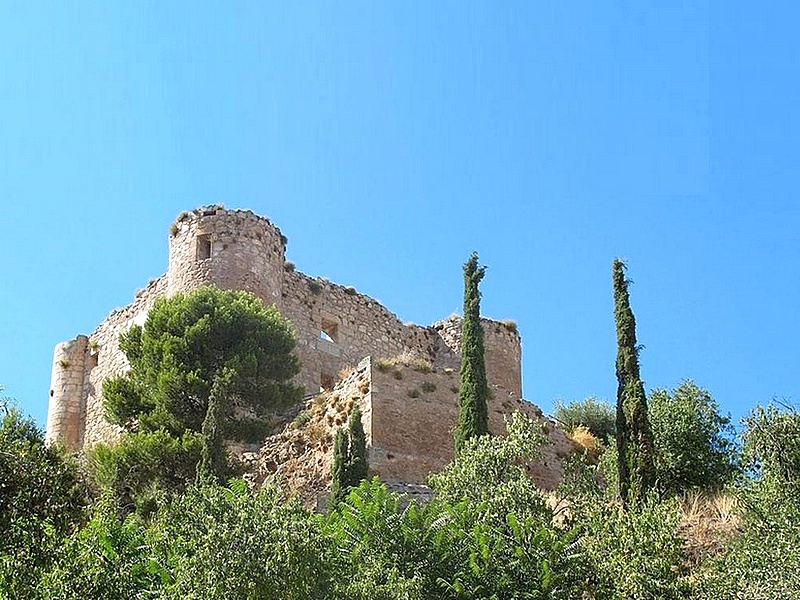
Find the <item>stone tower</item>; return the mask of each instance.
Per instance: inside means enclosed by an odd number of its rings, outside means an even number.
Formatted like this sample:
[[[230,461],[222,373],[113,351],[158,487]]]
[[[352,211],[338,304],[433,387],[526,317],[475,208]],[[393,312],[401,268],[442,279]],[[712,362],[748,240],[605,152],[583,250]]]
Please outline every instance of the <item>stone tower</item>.
[[[222,289],[245,290],[253,293],[269,304],[279,304],[283,287],[284,261],[286,239],[269,220],[247,211],[230,211],[216,207],[206,207],[190,213],[184,211],[170,229],[167,281],[167,294],[171,295],[177,292],[185,292],[203,285],[214,285]]]

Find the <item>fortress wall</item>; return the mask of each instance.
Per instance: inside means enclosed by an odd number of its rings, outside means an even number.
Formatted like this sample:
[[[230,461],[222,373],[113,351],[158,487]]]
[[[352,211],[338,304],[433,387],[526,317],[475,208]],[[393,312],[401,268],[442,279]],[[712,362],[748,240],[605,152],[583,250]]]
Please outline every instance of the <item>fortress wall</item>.
[[[484,352],[487,375],[490,384],[500,386],[512,392],[518,396],[522,396],[521,367],[521,339],[515,325],[510,322],[504,322],[481,318],[484,334]],[[452,316],[447,319],[436,323],[433,327],[441,337],[447,347],[456,353],[460,353],[461,335],[461,316]]]
[[[119,347],[119,336],[135,324],[143,325],[147,315],[156,298],[166,293],[167,283],[166,275],[150,282],[147,287],[137,292],[134,302],[127,306],[113,311],[95,330],[90,336],[87,350],[86,373],[86,380],[83,392],[86,399],[85,428],[81,446],[89,447],[101,441],[106,442],[116,440],[119,434],[119,429],[105,420],[102,403],[102,382],[109,377],[123,374],[129,367],[126,357]]]
[[[450,370],[421,373],[408,367],[398,366],[382,370],[372,363],[371,374],[369,459],[371,475],[377,475],[388,484],[399,483],[424,484],[430,473],[439,471],[453,459],[454,451],[453,431],[456,425],[458,412],[458,373]],[[529,473],[538,486],[544,489],[554,489],[564,477],[563,460],[575,451],[574,446],[561,430],[544,417],[538,408],[499,386],[492,386],[489,407],[489,427],[492,434],[501,435],[506,434],[505,419],[516,411],[542,423],[549,442],[543,446],[541,459],[528,465]]]
[[[265,218],[256,215],[250,211],[230,211],[215,207],[207,207],[188,213],[182,213],[171,228],[169,244],[168,293],[185,292],[200,286],[212,284],[222,289],[245,290],[253,293],[261,298],[268,304],[280,304],[284,262],[285,240],[280,231]]]
[[[332,376],[334,383],[341,368],[356,365],[366,356],[370,355],[375,359],[386,358],[407,352],[433,361],[437,335],[429,328],[403,324],[397,317],[372,298],[323,279],[315,279],[298,272],[285,272],[282,301],[279,306],[281,313],[292,321],[298,336],[297,353],[303,365],[300,383],[305,386],[307,393],[314,393],[320,390],[321,375]],[[328,333],[328,340],[321,334],[325,329]]]

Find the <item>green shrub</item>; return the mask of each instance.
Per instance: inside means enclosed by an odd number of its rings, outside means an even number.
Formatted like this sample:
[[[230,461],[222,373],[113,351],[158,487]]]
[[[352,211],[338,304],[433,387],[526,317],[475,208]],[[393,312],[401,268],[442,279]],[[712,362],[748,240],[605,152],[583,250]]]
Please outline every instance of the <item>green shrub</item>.
[[[18,409],[0,400],[0,597],[21,598],[34,598],[39,576],[51,566],[64,539],[80,526],[86,515],[89,496],[75,461],[58,448],[46,446],[43,432],[37,427],[32,419],[23,417]]]
[[[671,391],[657,389],[652,391],[648,404],[649,417],[654,439],[657,481],[660,489],[673,493],[695,488],[710,491],[719,490],[733,481],[740,472],[738,449],[733,441],[734,433],[729,417],[720,415],[718,406],[709,393],[687,380]]]
[[[720,600],[724,598],[745,598],[749,600],[765,600],[773,598],[800,598],[800,476],[800,413],[790,407],[779,407],[772,404],[765,407],[758,407],[745,419],[744,446],[746,464],[753,478],[739,490],[740,502],[746,509],[740,530],[723,553],[701,573],[702,591],[701,598]]]
[[[158,564],[163,565],[170,575],[161,597],[173,599],[194,598],[214,599],[245,598],[253,600],[324,598],[331,596],[331,574],[328,559],[332,553],[320,527],[320,520],[309,514],[294,501],[284,501],[278,488],[269,487],[251,495],[243,481],[237,481],[229,488],[218,486],[194,486],[185,494],[160,511],[155,520],[148,540]]]
[[[682,548],[683,540],[677,535],[677,526],[681,516],[674,501],[661,502],[656,496],[652,495],[634,508],[625,510],[615,503],[599,503],[591,510],[576,517],[585,532],[580,540],[580,547],[591,563],[593,595],[597,598],[616,598],[630,600],[677,600],[687,598],[691,590],[691,584],[683,562]]]
[[[420,386],[421,391],[425,393],[430,393],[434,392],[437,388],[436,384],[432,382],[426,381],[424,381]]]
[[[570,434],[577,426],[584,426],[600,441],[607,443],[609,437],[613,437],[616,432],[616,417],[615,408],[609,403],[591,397],[581,401],[576,401],[566,404],[559,401],[555,401],[555,418]]]

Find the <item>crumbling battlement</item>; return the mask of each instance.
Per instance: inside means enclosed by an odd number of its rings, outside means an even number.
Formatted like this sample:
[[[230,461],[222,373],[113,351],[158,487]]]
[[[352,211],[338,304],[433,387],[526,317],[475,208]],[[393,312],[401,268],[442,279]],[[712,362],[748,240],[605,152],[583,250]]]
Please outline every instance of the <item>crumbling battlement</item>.
[[[180,214],[169,230],[169,256],[167,272],[139,291],[131,305],[113,311],[91,335],[57,345],[54,357],[46,436],[49,442],[61,442],[74,452],[104,440],[113,440],[119,432],[102,417],[102,382],[108,377],[124,373],[129,366],[118,344],[119,335],[136,323],[142,324],[157,297],[191,290],[204,285],[250,291],[269,304],[275,304],[281,314],[293,323],[297,336],[296,352],[303,367],[296,380],[310,394],[333,387],[341,370],[370,356],[375,360],[403,354],[423,357],[438,368],[459,369],[460,319],[454,316],[429,327],[406,324],[375,300],[354,289],[303,274],[285,259],[287,238],[270,221],[247,210],[229,210],[213,205]],[[513,324],[483,319],[488,380],[519,397],[521,393],[521,341]]]

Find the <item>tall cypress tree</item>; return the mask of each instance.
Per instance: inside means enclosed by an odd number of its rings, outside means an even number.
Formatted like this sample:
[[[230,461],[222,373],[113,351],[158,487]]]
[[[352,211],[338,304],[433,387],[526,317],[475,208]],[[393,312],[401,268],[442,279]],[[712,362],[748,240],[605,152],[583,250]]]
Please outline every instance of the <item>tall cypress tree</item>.
[[[629,281],[625,276],[625,263],[615,258],[612,268],[618,350],[616,362],[616,374],[618,382],[616,413],[619,489],[620,496],[624,505],[638,502],[655,484],[654,452],[653,439],[648,419],[646,398],[640,374],[634,316],[630,306],[628,287]]]
[[[464,277],[464,302],[462,328],[458,424],[455,433],[455,444],[456,454],[460,451],[467,439],[488,433],[488,404],[489,392],[485,365],[483,331],[480,319],[480,293],[478,287],[485,274],[485,266],[478,266],[478,255],[474,251],[463,267]]]
[[[350,449],[349,465],[350,483],[351,487],[355,487],[359,485],[361,481],[367,478],[368,466],[366,444],[366,438],[361,419],[362,415],[359,407],[355,406],[349,418],[348,425],[348,433]]]
[[[331,505],[334,506],[344,500],[351,488],[356,487],[367,477],[368,465],[366,446],[366,438],[361,419],[361,409],[356,405],[349,418],[347,430],[341,429],[337,430],[335,439],[332,472],[331,499]]]
[[[331,476],[332,476],[331,489],[331,506],[335,506],[343,500],[349,489],[347,482],[346,468],[348,459],[348,444],[347,435],[344,429],[338,429],[335,436],[334,447],[333,462]]]

